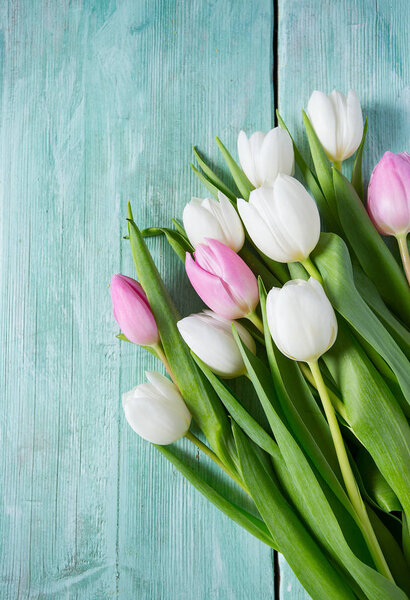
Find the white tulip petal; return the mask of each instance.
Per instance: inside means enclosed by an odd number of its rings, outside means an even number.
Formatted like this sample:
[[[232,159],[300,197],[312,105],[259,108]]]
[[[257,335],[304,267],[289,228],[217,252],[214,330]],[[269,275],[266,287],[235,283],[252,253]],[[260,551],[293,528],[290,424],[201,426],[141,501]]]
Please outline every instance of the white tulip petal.
[[[236,377],[244,373],[245,368],[241,354],[232,333],[232,323],[234,323],[239,335],[247,347],[254,353],[256,349],[254,340],[244,327],[235,321],[230,321],[208,310],[201,313],[191,315],[180,320],[177,324],[180,334],[191,350],[215,373],[225,378]]]
[[[333,104],[328,96],[322,92],[316,90],[312,94],[308,104],[308,115],[312,125],[321,143],[330,159],[332,159],[337,155],[336,136],[336,130],[337,124]]]
[[[247,202],[242,199],[238,199],[238,210],[247,231],[252,240],[258,248],[268,257],[279,262],[288,262],[288,250],[287,246],[280,245],[272,231],[271,225],[271,221],[268,222],[268,217],[264,213],[263,208],[260,203],[256,200],[256,193],[259,195],[263,194],[263,188],[259,188],[251,192],[250,201]]]
[[[122,402],[125,415],[128,422],[135,432],[150,442],[163,445],[172,443],[183,437],[189,428],[191,420],[191,415],[175,385],[160,373],[146,373],[151,383],[138,386],[129,392],[123,395]]]
[[[316,360],[332,346],[336,338],[337,332],[337,323],[334,311],[320,283],[311,279],[307,282],[303,280],[295,280],[288,282],[281,288],[274,288],[269,293],[267,299],[267,312],[268,324],[273,340],[282,353],[294,360],[309,362]]]
[[[228,246],[237,252],[242,248],[244,241],[244,233],[242,224],[236,211],[226,196],[219,192],[219,201],[212,198],[200,199],[194,198],[185,207],[183,213],[183,222],[189,240],[195,249],[199,243],[206,243],[206,239],[215,239]]]
[[[251,150],[250,143],[247,136],[244,131],[240,131],[238,137],[237,146],[239,159],[242,169],[248,178],[251,183],[256,186],[257,184],[255,183],[256,179],[255,165]]]
[[[363,118],[359,98],[354,90],[349,90],[347,98],[339,91],[333,90],[329,97],[318,91],[314,91],[308,103],[308,114],[313,127],[330,160],[340,162],[351,156],[357,149],[360,143],[363,132]]]

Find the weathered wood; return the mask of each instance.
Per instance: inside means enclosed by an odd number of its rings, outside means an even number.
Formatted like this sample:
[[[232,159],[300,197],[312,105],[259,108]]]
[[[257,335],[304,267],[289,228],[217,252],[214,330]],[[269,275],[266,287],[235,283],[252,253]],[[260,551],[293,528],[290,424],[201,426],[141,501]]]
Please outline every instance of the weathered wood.
[[[5,515],[1,525],[2,554],[0,588],[1,598],[137,599],[141,600],[273,598],[272,552],[217,512],[148,445],[133,434],[122,415],[120,394],[143,380],[144,369],[160,368],[151,356],[116,339],[107,285],[113,272],[134,274],[127,242],[122,241],[126,202],[131,199],[138,224],[167,224],[172,216],[178,215],[192,194],[206,195],[189,170],[192,143],[198,143],[205,154],[218,158],[214,137],[217,133],[233,149],[238,129],[268,129],[272,121],[272,2],[177,1],[8,1],[1,5],[2,41],[1,177],[2,181],[1,327],[1,422],[3,430],[2,466]],[[154,256],[183,314],[192,309],[191,298],[180,293],[185,282],[181,267],[163,242],[151,241]],[[209,463],[187,444],[180,444],[205,473]]]
[[[335,2],[331,0],[279,0],[278,13],[278,107],[287,125],[301,147],[306,149],[303,133],[301,109],[306,107],[311,93],[315,88],[329,93],[335,88],[346,93],[350,87],[355,89],[361,99],[364,116],[368,116],[369,126],[364,158],[364,175],[367,180],[372,169],[387,149],[396,152],[409,150],[410,128],[409,113],[410,109],[409,30],[409,6],[406,0],[370,0],[360,1],[346,0]],[[281,579],[280,590],[281,598],[288,600],[304,599],[308,597],[286,564],[285,560],[280,557]],[[351,172],[351,159],[346,164],[346,172]]]

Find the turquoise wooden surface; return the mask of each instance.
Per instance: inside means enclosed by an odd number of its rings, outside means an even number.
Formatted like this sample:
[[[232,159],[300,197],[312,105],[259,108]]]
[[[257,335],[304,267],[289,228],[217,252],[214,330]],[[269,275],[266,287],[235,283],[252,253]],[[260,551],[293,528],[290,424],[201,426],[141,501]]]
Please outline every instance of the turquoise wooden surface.
[[[269,129],[273,122],[273,3],[237,1],[59,0],[13,0],[1,3],[1,231],[0,362],[1,366],[2,492],[0,598],[43,599],[233,600],[274,598],[273,554],[206,503],[154,450],[130,431],[122,415],[119,395],[142,380],[144,369],[160,368],[150,355],[116,340],[107,284],[113,272],[133,273],[128,247],[122,239],[126,201],[131,199],[139,224],[165,223],[179,213],[192,194],[204,194],[188,167],[193,142],[216,161],[215,134],[234,149],[237,130]],[[403,150],[409,140],[409,89],[407,3],[401,0],[378,2],[280,0],[278,7],[278,104],[291,129],[300,129],[299,107],[306,104],[311,90],[356,87],[371,120],[366,172],[385,149]],[[156,239],[151,245],[155,259],[183,314],[192,308],[192,297],[181,297],[182,270],[165,245]],[[280,597],[291,600],[307,597],[281,558]],[[213,478],[209,463],[184,442],[180,446],[202,472]]]

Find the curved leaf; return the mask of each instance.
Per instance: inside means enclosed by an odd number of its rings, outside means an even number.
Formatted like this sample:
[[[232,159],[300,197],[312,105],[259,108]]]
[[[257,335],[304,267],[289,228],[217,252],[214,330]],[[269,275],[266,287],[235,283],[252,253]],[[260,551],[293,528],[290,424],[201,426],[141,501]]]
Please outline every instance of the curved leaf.
[[[354,600],[355,596],[345,579],[340,576],[319,546],[305,528],[281,494],[274,481],[267,472],[251,441],[233,424],[234,434],[243,477],[259,511],[267,526],[293,571],[308,593],[314,598],[332,598],[332,600]]]
[[[235,453],[231,431],[226,413],[217,396],[197,368],[185,343],[180,336],[176,323],[180,317],[175,306],[168,293],[150,254],[141,233],[132,219],[131,208],[128,204],[128,224],[130,244],[138,278],[146,293],[159,330],[161,339],[165,353],[182,394],[194,419],[207,438],[213,450],[225,464],[235,471]]]
[[[264,522],[226,499],[209,484],[202,479],[193,469],[189,467],[179,458],[174,454],[168,446],[161,446],[153,444],[181,473],[204,497],[235,522],[264,543],[278,550],[278,548]]]
[[[352,185],[337,169],[333,169],[333,178],[336,195],[336,200],[339,217],[345,236],[353,250],[364,271],[373,282],[384,300],[406,324],[410,325],[410,289],[401,269],[372,223],[365,209]]]
[[[324,287],[329,298],[334,307],[380,355],[395,373],[407,403],[401,407],[410,415],[410,389],[409,366],[406,357],[385,328],[365,302],[355,288],[351,263],[347,247],[341,238],[334,234],[326,233],[321,235],[318,245],[312,254],[315,263],[319,270],[324,282]]]

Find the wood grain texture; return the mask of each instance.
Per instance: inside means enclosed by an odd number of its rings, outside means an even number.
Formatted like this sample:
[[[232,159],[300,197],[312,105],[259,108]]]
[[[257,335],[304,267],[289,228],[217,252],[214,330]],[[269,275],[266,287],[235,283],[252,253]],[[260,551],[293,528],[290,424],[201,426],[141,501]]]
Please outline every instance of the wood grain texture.
[[[209,504],[161,457],[127,427],[120,404],[120,394],[143,380],[145,369],[159,368],[152,357],[116,339],[107,285],[113,272],[134,273],[127,243],[122,240],[126,202],[131,199],[138,224],[167,224],[193,195],[205,193],[189,170],[192,143],[196,141],[207,155],[217,158],[214,136],[218,134],[233,148],[239,127],[268,129],[272,121],[272,2],[164,1],[11,0],[1,4],[2,57],[1,168],[2,197],[1,228],[1,369],[2,483],[4,514],[1,524],[2,550],[0,592],[1,599],[79,599],[200,600],[273,597],[272,552],[233,524]],[[182,294],[183,271],[165,244],[153,240],[151,247],[158,265],[183,314],[192,308],[190,297]],[[181,443],[192,463],[206,474],[209,465],[193,448]]]
[[[160,368],[153,358],[139,349],[116,340],[107,284],[113,272],[134,274],[128,246],[122,239],[126,201],[131,200],[139,225],[167,224],[193,194],[205,195],[188,168],[192,143],[197,143],[209,158],[219,160],[213,139],[216,133],[233,149],[238,129],[267,130],[273,122],[272,50],[273,6],[272,1],[168,0],[11,0],[0,3],[1,115],[0,127],[1,243],[0,267],[1,469],[2,496],[0,590],[1,599],[158,600],[273,599],[272,552],[240,529],[203,500],[148,444],[138,439],[124,422],[120,402],[121,393],[143,380],[144,369]],[[404,0],[367,1],[279,0],[278,58],[279,107],[290,128],[301,138],[299,107],[306,105],[312,89],[357,88],[370,122],[366,174],[385,149],[408,150],[409,126],[408,6]],[[185,281],[181,267],[163,242],[154,239],[150,245],[157,263],[183,315],[194,308],[193,294],[180,294]],[[287,600],[308,598],[281,557],[281,597]],[[207,477],[216,477],[206,460],[184,442],[178,446]],[[221,488],[232,494],[229,484],[220,479]]]
[[[364,176],[367,181],[374,166],[386,150],[397,152],[409,149],[410,129],[410,68],[409,59],[410,37],[409,29],[410,8],[407,0],[342,0],[335,2],[331,0],[278,0],[278,107],[281,114],[300,147],[306,149],[302,121],[301,108],[306,108],[311,92],[316,89],[329,93],[335,88],[347,93],[349,88],[355,89],[361,99],[364,117],[368,116],[369,126],[363,164]],[[280,556],[280,596],[285,600],[307,600],[309,597],[295,578],[284,559]],[[350,174],[352,162],[351,158],[344,167]]]

